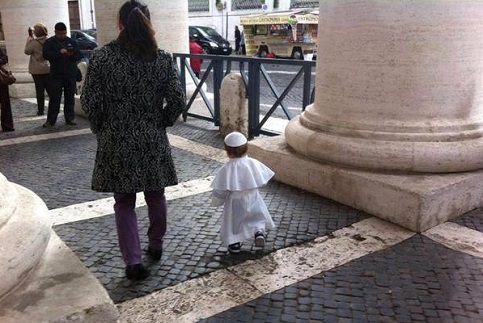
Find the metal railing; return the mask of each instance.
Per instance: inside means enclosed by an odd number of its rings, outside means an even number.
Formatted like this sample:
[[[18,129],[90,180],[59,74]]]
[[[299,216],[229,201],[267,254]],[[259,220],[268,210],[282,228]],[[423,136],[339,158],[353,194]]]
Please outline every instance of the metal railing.
[[[205,55],[199,54],[183,54],[177,53],[172,55],[180,66],[180,79],[186,91],[187,72],[197,87],[189,99],[183,117],[184,122],[188,116],[206,120],[213,122],[215,126],[220,126],[220,90],[223,77],[232,72],[232,63],[238,63],[238,71],[241,75],[245,85],[248,102],[248,131],[249,139],[261,134],[270,135],[277,135],[278,133],[263,129],[264,125],[277,109],[282,110],[285,117],[290,121],[293,117],[286,105],[284,100],[300,78],[302,78],[303,86],[301,108],[302,112],[313,100],[312,70],[315,66],[315,61],[311,61],[280,59],[272,59],[238,56]],[[284,89],[279,89],[268,73],[266,68],[267,64],[276,64],[282,66],[300,66],[299,70]],[[266,82],[275,99],[275,103],[269,108],[264,117],[260,121],[260,86],[262,77]],[[209,63],[199,81],[189,64],[189,57],[202,59]],[[194,101],[199,94],[202,98],[210,115],[208,116],[194,113],[190,111]],[[213,105],[203,89],[211,73],[213,84]]]

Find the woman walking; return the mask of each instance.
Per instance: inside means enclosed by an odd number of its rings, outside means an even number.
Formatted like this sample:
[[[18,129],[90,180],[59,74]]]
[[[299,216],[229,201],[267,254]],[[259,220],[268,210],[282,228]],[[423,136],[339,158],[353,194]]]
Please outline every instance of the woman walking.
[[[120,9],[118,25],[120,32],[118,38],[93,53],[89,64],[81,99],[82,107],[88,116],[93,133],[97,135],[98,145],[92,181],[92,188],[97,191],[114,193],[115,204],[114,209],[120,249],[126,266],[125,272],[128,279],[139,280],[146,278],[150,273],[142,264],[141,247],[137,225],[137,219],[135,210],[136,192],[143,192],[148,207],[149,227],[147,232],[148,240],[148,253],[154,261],[162,257],[163,240],[166,230],[167,205],[164,193],[165,187],[177,184],[177,178],[166,131],[166,127],[172,126],[185,108],[185,97],[177,72],[177,67],[170,54],[158,49],[150,19],[148,7],[140,1],[132,0],[124,3]]]

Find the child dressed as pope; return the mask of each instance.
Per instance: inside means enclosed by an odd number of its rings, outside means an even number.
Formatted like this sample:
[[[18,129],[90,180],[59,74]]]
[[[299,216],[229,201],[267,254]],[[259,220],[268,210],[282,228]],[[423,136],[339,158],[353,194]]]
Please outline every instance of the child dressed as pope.
[[[229,253],[239,253],[242,241],[252,238],[255,238],[255,246],[263,248],[265,243],[266,231],[276,228],[258,189],[265,186],[275,173],[262,163],[257,160],[247,156],[247,138],[239,132],[231,132],[224,139],[226,153],[229,158],[226,164],[218,170],[211,185],[213,189],[212,196],[212,206],[224,206],[222,222],[220,233],[223,244],[228,245]]]

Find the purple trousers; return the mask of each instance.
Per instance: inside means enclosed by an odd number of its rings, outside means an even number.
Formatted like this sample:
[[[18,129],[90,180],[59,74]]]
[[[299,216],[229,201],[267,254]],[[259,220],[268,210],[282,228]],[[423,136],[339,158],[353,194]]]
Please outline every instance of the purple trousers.
[[[141,263],[141,246],[139,238],[137,219],[135,211],[136,193],[114,193],[115,202],[114,207],[119,244],[122,256],[126,265],[133,265]],[[165,235],[167,224],[167,205],[164,190],[159,191],[143,192],[148,209],[149,225],[147,233],[149,241],[149,246],[151,249],[158,250],[162,248],[164,235]]]

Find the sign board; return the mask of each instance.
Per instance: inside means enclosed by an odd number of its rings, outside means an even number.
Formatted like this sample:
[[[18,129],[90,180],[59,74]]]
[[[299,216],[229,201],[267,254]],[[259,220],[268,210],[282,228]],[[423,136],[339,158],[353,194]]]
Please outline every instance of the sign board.
[[[271,15],[269,14],[244,16],[240,17],[240,24],[245,25],[268,24],[284,24],[288,23],[289,17],[295,13],[287,13],[282,15]],[[297,22],[303,24],[318,24],[318,15],[312,14],[298,14],[296,12]]]

